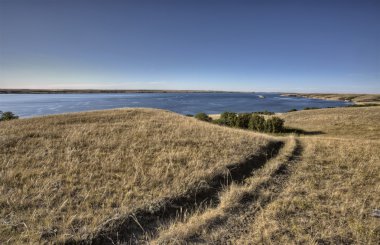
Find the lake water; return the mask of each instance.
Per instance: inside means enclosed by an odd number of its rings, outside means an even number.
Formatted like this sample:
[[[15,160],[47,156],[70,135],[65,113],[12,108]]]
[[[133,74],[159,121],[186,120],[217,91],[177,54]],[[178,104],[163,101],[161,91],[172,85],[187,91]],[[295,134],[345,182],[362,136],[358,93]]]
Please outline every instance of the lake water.
[[[199,112],[204,112],[208,114],[217,114],[225,111],[242,112],[250,112],[266,110],[276,112],[285,112],[291,109],[302,109],[306,107],[337,107],[346,106],[351,103],[340,101],[329,101],[316,99],[289,97],[280,96],[280,94],[274,93],[155,93],[123,94],[117,94],[0,94],[0,111],[11,111],[21,117],[28,117],[62,113],[128,107],[138,107],[159,108],[168,110],[183,114],[195,114]]]

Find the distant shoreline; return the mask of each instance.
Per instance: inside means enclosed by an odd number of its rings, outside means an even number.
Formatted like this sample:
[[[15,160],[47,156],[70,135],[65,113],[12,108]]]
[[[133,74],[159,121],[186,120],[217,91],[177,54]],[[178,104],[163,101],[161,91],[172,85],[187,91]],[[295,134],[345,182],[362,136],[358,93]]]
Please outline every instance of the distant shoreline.
[[[132,93],[256,93],[254,92],[250,92],[228,91],[224,91],[202,90],[146,90],[142,89],[136,90],[111,90],[85,89],[81,90],[73,89],[0,89],[0,94],[84,94],[107,93],[123,93],[127,94]]]
[[[333,100],[340,101],[351,102],[355,104],[380,104],[380,94],[344,94],[330,93],[332,94],[324,93],[282,93],[281,96],[292,97],[312,98],[313,99]]]

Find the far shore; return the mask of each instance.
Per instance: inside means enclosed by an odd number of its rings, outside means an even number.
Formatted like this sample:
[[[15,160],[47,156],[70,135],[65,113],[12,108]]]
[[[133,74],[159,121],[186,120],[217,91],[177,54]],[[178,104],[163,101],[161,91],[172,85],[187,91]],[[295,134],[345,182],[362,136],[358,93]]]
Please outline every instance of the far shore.
[[[138,89],[134,90],[102,89],[46,89],[0,89],[0,94],[81,94],[104,93],[254,93],[256,92],[226,91],[202,90],[157,90],[151,89],[153,90]]]
[[[284,93],[280,96],[295,97],[314,98],[314,99],[335,100],[351,102],[355,104],[380,104],[380,94],[353,94],[321,93]]]
[[[145,93],[257,93],[253,91],[229,91],[207,90],[165,90],[143,89],[132,89],[128,90],[110,89],[0,89],[0,94],[85,94],[108,93],[118,93],[122,94]],[[274,92],[282,95],[280,96],[295,97],[299,97],[319,99],[330,100],[344,101],[351,102],[355,104],[380,104],[380,94],[349,94],[327,93],[286,93]]]

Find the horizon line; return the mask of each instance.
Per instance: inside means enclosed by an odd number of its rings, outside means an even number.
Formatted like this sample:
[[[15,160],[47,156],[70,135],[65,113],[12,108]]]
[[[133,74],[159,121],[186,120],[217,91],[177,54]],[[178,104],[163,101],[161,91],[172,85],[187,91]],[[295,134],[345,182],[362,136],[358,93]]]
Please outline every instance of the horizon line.
[[[204,93],[210,92],[211,93],[268,93],[291,94],[358,94],[356,95],[365,94],[380,94],[378,93],[370,93],[372,92],[367,93],[345,92],[305,92],[283,91],[243,91],[239,90],[235,91],[229,90],[213,90],[191,89],[82,89],[60,88],[55,89],[53,88],[0,88],[0,94],[5,94],[1,92],[8,92],[10,95],[14,92],[30,91],[31,92],[35,91],[36,92],[40,91],[49,92],[49,91],[54,92],[101,92],[132,92],[136,93],[143,92],[157,93],[162,92],[172,92],[170,93],[179,92],[184,92],[189,93],[193,92]]]

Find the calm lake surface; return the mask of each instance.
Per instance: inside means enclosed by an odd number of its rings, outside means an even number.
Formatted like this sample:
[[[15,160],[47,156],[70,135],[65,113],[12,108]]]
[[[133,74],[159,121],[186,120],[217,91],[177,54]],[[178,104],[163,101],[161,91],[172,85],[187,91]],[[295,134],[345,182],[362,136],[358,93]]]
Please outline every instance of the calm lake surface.
[[[103,94],[0,94],[0,111],[11,111],[21,117],[28,117],[53,114],[94,110],[128,107],[144,107],[165,109],[183,114],[194,114],[200,112],[204,112],[208,114],[217,114],[225,111],[242,112],[250,112],[266,110],[276,112],[285,112],[291,109],[302,109],[306,107],[337,107],[346,106],[350,104],[349,102],[337,101],[329,101],[316,99],[289,97],[284,97],[276,93],[151,93],[129,94]]]

